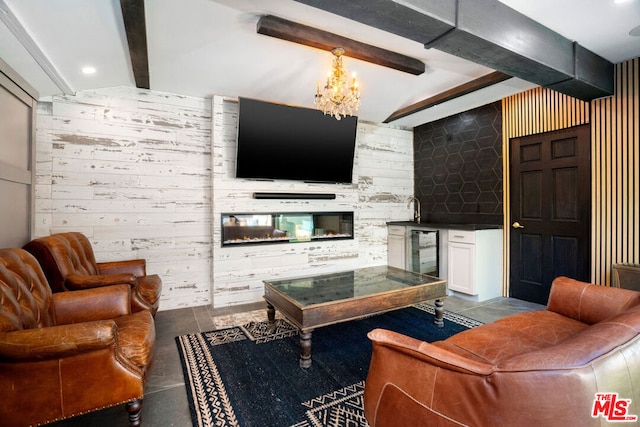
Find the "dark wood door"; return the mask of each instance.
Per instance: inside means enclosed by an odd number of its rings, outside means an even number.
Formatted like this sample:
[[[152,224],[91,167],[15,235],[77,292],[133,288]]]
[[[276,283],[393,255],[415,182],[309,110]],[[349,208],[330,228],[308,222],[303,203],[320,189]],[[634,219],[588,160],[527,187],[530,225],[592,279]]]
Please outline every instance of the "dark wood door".
[[[589,280],[590,262],[590,131],[589,124],[558,131],[512,139],[510,143],[511,209],[510,296],[546,305],[553,278],[562,275],[585,281]]]

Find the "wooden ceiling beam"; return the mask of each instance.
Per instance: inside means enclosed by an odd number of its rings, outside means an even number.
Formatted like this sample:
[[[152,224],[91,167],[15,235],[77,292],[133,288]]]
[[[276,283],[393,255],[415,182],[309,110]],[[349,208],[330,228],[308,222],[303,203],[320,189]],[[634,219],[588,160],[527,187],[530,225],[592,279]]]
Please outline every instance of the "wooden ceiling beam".
[[[144,0],[120,0],[121,9],[128,43],[131,63],[137,88],[150,89],[149,69],[145,17]]]
[[[257,22],[257,33],[329,51],[337,47],[344,48],[346,56],[416,75],[424,73],[425,65],[422,61],[391,51],[360,42],[328,32],[270,15],[264,15]]]
[[[511,78],[512,76],[497,71],[484,76],[446,91],[408,106],[396,111],[387,118],[383,123],[388,123],[418,112],[437,105],[454,99],[470,93],[504,81]]]

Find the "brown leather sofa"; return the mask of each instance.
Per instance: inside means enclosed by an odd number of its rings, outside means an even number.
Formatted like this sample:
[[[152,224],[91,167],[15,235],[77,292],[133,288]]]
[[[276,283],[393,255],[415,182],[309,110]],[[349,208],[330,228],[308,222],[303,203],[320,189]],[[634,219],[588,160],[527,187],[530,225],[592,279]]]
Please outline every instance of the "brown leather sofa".
[[[152,363],[155,339],[154,319],[148,310],[130,314],[130,286],[118,285],[78,291],[53,294],[37,261],[32,255],[21,249],[0,249],[0,394],[0,426],[40,425],[91,411],[125,403],[131,426],[139,426],[144,384]]]
[[[68,232],[51,235],[33,240],[24,246],[27,251],[34,255],[41,265],[53,292],[57,292],[91,288],[119,284],[126,284],[132,287],[132,311],[149,310],[155,316],[159,306],[162,287],[162,283],[159,275],[146,275],[146,261],[142,259],[97,263],[91,244],[85,235],[78,232]]]
[[[378,329],[370,332],[369,337],[373,343],[373,353],[364,392],[365,416],[371,427],[398,426],[608,426],[609,417],[640,416],[640,292],[593,285],[562,277],[554,280],[546,310],[521,313],[459,333],[445,340],[430,344],[389,331]],[[603,394],[596,405],[596,393]]]

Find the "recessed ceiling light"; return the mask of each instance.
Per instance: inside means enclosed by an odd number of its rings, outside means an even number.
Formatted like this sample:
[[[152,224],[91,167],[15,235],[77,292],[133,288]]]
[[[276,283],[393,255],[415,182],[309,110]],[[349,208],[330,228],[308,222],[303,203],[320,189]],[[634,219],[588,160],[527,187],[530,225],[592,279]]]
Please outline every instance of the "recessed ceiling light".
[[[635,37],[640,37],[640,25],[638,25],[630,30],[629,35]]]
[[[88,75],[97,73],[96,72],[96,68],[91,66],[86,66],[82,68],[82,73]]]
[[[614,5],[615,4],[619,4],[626,3],[631,1],[633,0],[613,0]]]

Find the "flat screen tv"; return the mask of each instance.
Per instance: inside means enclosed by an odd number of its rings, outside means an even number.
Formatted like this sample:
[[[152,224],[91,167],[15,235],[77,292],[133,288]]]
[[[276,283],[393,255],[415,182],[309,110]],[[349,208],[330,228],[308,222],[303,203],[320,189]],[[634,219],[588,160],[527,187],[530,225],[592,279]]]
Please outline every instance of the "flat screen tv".
[[[352,183],[352,178],[357,124],[357,117],[348,116],[339,120],[324,114],[319,110],[289,106],[246,98],[239,98],[238,129],[236,164],[236,178],[275,180],[294,180],[310,182],[343,183]]]

